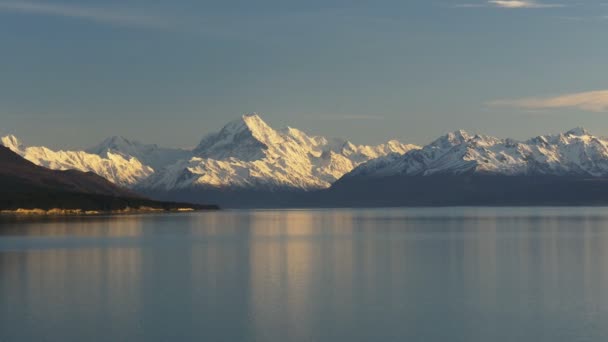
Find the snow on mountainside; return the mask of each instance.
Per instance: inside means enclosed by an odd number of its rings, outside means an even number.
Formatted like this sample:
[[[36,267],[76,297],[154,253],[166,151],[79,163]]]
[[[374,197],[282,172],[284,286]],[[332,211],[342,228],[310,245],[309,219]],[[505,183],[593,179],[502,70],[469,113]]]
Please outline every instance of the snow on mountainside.
[[[93,154],[80,151],[54,151],[45,147],[26,147],[14,136],[10,135],[0,138],[0,143],[14,152],[37,165],[56,170],[67,170],[71,169],[88,172],[93,172],[107,179],[114,183],[124,186],[131,186],[150,176],[154,171],[151,167],[144,165],[136,158],[115,153],[109,152],[103,157]]]
[[[329,187],[336,180],[359,164],[390,153],[402,154],[417,147],[393,141],[377,146],[359,146],[343,140],[312,136],[291,127],[280,130],[271,129],[257,114],[249,114],[229,123],[219,132],[206,136],[193,151],[168,148],[144,144],[121,137],[111,137],[85,151],[55,151],[45,147],[26,147],[14,136],[1,137],[1,143],[33,163],[52,169],[64,170],[69,169],[93,172],[119,185],[149,190],[173,190],[197,186],[274,189],[284,188],[309,190]]]
[[[391,153],[402,154],[417,147],[413,145],[407,145],[394,141],[378,146],[359,146],[343,140],[329,140],[323,137],[309,136],[303,132],[289,127],[282,130],[275,130],[268,125],[256,114],[248,114],[226,125],[218,132],[206,136],[194,150],[194,157],[188,160],[180,161],[158,172],[140,184],[140,188],[150,190],[168,190],[183,189],[195,186],[212,187],[278,189],[290,188],[308,190],[326,188],[343,175],[361,163]]]
[[[9,136],[1,137],[0,140],[0,144],[10,149],[15,152],[23,150],[25,148],[21,142],[16,136],[12,135],[7,135]]]
[[[525,141],[518,141],[471,134],[464,131],[458,131],[445,135],[419,150],[412,151],[404,155],[388,155],[363,164],[344,176],[343,180],[373,179],[397,175],[410,176],[423,176],[444,174],[455,175],[468,173],[516,176],[538,175],[608,177],[608,140],[594,136],[584,129],[577,128],[561,134],[541,136]]]
[[[98,155],[105,158],[110,154],[119,154],[126,157],[135,157],[143,164],[151,167],[155,170],[159,170],[180,160],[191,158],[192,152],[187,150],[172,148],[164,148],[160,147],[155,144],[143,144],[139,142],[130,140],[123,137],[115,136],[106,139],[96,146],[90,148],[84,151],[89,153]]]
[[[37,165],[60,170],[73,169],[93,172],[117,184],[147,191],[177,191],[194,188],[227,188],[265,190],[311,190],[328,188],[339,179],[349,181],[381,178],[391,176],[417,176],[475,174],[519,176],[535,175],[562,176],[608,177],[608,139],[594,136],[580,127],[561,134],[541,136],[525,141],[502,139],[459,131],[450,133],[421,148],[392,141],[376,146],[356,145],[348,141],[309,135],[295,128],[273,129],[256,114],[248,114],[226,125],[218,132],[206,136],[193,151],[146,145],[120,137],[113,137],[86,151],[55,151],[45,147],[26,147],[14,136],[0,137],[0,143]]]

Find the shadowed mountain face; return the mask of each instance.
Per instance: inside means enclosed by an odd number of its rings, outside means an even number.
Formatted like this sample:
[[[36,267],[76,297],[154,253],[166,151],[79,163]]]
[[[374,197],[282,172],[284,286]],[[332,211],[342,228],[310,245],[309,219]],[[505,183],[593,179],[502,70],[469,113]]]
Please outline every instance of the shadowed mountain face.
[[[129,190],[124,189],[91,172],[87,173],[73,170],[63,171],[51,170],[31,163],[4,146],[0,146],[0,210],[25,209],[43,209],[47,210],[52,208],[106,211],[129,208],[148,207],[168,210],[181,207],[204,209],[203,207],[153,201],[142,197]]]
[[[344,207],[384,207],[407,206],[460,206],[464,205],[485,206],[553,206],[586,205],[608,205],[608,178],[572,176],[520,176],[486,175],[470,173],[455,175],[408,176],[401,175],[357,180],[345,179],[339,181],[321,197],[325,203],[335,203]]]
[[[469,134],[463,131],[449,133],[421,149],[399,156],[382,157],[359,166],[336,182],[324,197],[343,206],[386,206],[467,205],[608,205],[608,140],[594,136],[580,127],[560,134],[541,136],[524,141],[519,141]]]
[[[273,192],[233,190],[193,190],[150,195],[172,201],[205,202],[212,202],[228,208],[326,208],[355,207],[402,207],[439,206],[557,206],[608,205],[608,178],[591,178],[572,176],[513,176],[463,174],[457,175],[411,176],[393,176],[377,179],[360,180],[353,182],[346,180],[339,181],[329,189],[308,192],[302,191],[277,191]]]
[[[0,146],[0,182],[3,193],[11,193],[29,191],[57,191],[94,194],[101,195],[131,197],[140,197],[134,193],[117,186],[103,178],[91,172],[87,173],[73,170],[61,171],[47,169],[36,165],[26,160],[6,147]]]
[[[379,157],[363,163],[333,183],[329,190],[303,192],[291,191],[243,191],[239,189],[223,189],[217,191],[194,188],[151,195],[176,200],[195,201],[202,198],[217,201],[228,207],[312,207],[478,205],[608,205],[608,139],[591,135],[588,131],[578,128],[560,134],[541,136],[524,141],[483,136],[460,131],[450,133],[419,149],[414,149],[404,154],[394,153]]]

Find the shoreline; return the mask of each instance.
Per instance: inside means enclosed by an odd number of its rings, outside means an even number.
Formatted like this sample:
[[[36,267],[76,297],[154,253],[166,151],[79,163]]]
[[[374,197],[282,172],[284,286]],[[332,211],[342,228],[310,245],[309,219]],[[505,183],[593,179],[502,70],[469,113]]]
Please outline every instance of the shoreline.
[[[23,208],[8,210],[0,210],[0,216],[88,216],[111,215],[139,214],[164,213],[182,213],[200,211],[206,211],[217,210],[215,209],[198,209],[190,207],[182,207],[169,209],[148,207],[128,208],[117,210],[94,210],[72,209],[60,209],[62,208],[42,209],[38,208],[28,209]]]

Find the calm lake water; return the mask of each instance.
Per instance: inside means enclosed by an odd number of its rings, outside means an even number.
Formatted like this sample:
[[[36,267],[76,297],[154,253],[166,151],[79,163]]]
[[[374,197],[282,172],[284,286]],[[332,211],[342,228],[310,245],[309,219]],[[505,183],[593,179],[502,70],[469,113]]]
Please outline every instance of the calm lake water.
[[[230,211],[226,212],[46,220],[0,223],[0,341],[447,341],[608,341],[608,208],[445,208],[437,209],[278,211]]]

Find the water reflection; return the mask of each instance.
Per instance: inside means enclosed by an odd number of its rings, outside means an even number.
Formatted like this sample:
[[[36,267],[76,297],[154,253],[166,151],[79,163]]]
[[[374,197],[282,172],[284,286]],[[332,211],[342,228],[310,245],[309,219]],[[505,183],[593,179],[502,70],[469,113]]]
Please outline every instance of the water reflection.
[[[0,341],[46,340],[135,341],[198,340],[229,341],[391,341],[395,340],[454,341],[547,341],[600,340],[608,337],[608,299],[605,293],[608,277],[604,264],[608,261],[608,215],[603,208],[561,209],[511,209],[449,208],[445,209],[277,211],[243,211],[174,215],[111,217],[88,219],[0,223]]]

